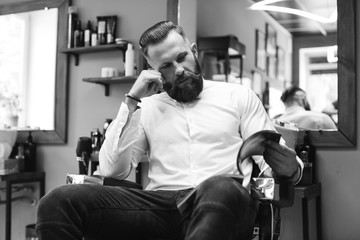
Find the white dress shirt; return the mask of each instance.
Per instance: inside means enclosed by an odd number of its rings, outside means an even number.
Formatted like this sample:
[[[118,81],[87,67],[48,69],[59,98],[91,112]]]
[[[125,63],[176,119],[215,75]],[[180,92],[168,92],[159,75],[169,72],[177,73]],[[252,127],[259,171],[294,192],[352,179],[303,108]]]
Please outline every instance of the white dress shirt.
[[[195,187],[209,177],[222,174],[238,174],[236,163],[238,152],[244,139],[256,132],[264,129],[275,130],[273,124],[265,111],[259,98],[249,89],[237,84],[225,83],[204,80],[204,87],[198,100],[192,103],[184,104],[177,102],[169,97],[167,93],[156,94],[142,99],[141,108],[135,111],[131,117],[126,104],[122,103],[116,119],[109,126],[106,133],[106,137],[100,152],[100,175],[125,179],[133,167],[136,167],[139,162],[149,162],[149,170],[148,175],[150,182],[146,189],[153,190],[177,190]],[[245,160],[241,166],[244,177],[243,185],[248,188],[252,170],[251,160]],[[258,157],[254,159],[262,172],[269,167],[262,157]],[[129,123],[123,128],[129,117]]]

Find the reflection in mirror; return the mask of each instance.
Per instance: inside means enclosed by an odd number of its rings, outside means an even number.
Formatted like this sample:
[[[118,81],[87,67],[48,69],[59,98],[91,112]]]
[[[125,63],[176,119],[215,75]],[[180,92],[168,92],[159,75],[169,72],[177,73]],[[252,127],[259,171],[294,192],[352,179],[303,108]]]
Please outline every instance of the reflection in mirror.
[[[270,117],[277,118],[283,114],[280,120],[294,120],[291,124],[295,125],[301,129],[336,129],[337,119],[333,103],[337,101],[338,96],[337,89],[337,63],[334,54],[331,59],[330,53],[335,53],[332,50],[337,48],[337,40],[336,38],[337,0],[323,0],[315,1],[307,0],[301,1],[301,5],[298,1],[286,1],[273,4],[267,6],[263,1],[253,0],[257,4],[253,4],[249,9],[261,9],[265,10],[283,27],[291,34],[292,40],[292,67],[291,81],[286,81],[284,85],[275,84],[273,83],[280,80],[278,76],[269,80],[270,82],[270,106],[269,113]],[[307,100],[310,109],[309,113],[304,111],[302,100],[290,95],[286,102],[279,99],[285,88],[290,85],[299,86],[306,94],[303,100]],[[277,57],[277,61],[281,60],[281,56],[278,52]],[[285,46],[280,46],[277,50],[281,50]],[[296,9],[298,12],[290,11]]]
[[[326,88],[326,86],[319,88],[311,89],[299,72],[302,70],[299,61],[301,61],[299,55],[303,48],[326,47],[333,48],[334,45],[338,46],[337,56],[335,51],[332,49],[326,52],[334,52],[334,54],[329,53],[330,62],[334,61],[337,57],[337,77],[334,73],[334,64],[330,63],[327,70],[313,71],[315,76],[308,75],[307,82],[311,78],[315,78],[319,79],[320,75],[325,75],[326,81],[330,82],[328,88],[331,89],[337,89],[337,99],[333,91],[330,96],[319,98],[322,99],[329,98],[328,103],[334,100],[334,106],[327,106],[321,111],[325,111],[334,118],[337,124],[337,130],[312,131],[308,131],[311,140],[314,145],[320,147],[346,147],[355,146],[356,142],[356,99],[355,84],[356,80],[355,63],[355,51],[356,47],[355,30],[355,4],[357,4],[355,0],[336,0],[337,10],[337,24],[327,25],[327,35],[322,32],[325,37],[311,37],[306,35],[302,36],[294,33],[292,58],[293,62],[292,84],[293,83],[304,87],[306,91],[315,91],[317,95],[322,88]],[[309,1],[316,5],[325,1]],[[301,53],[305,54],[306,50]],[[302,2],[308,2],[308,0]]]
[[[67,11],[69,4],[69,0],[36,0],[34,1],[4,4],[0,4],[1,29],[8,29],[7,34],[2,34],[0,38],[0,69],[1,73],[0,88],[0,97],[1,101],[0,112],[0,128],[4,125],[13,126],[18,126],[18,142],[24,142],[30,130],[35,141],[42,144],[57,144],[66,142],[67,130],[67,56],[60,53],[60,49],[66,48]],[[15,114],[19,117],[7,117]],[[12,28],[10,23],[16,24]]]
[[[306,91],[306,96],[309,102],[312,111],[321,112],[328,114],[336,124],[338,122],[337,111],[338,92],[337,81],[337,56],[336,58],[337,45],[333,46],[306,48],[300,49],[299,56],[299,66],[300,70],[299,83],[299,87]]]
[[[10,34],[2,34],[0,37],[0,76],[2,76],[0,80],[0,124],[14,128],[23,129],[29,128],[31,129],[54,130],[55,83],[56,46],[58,9],[50,9],[48,10],[40,10],[14,14],[9,14],[0,16],[0,29]]]
[[[313,144],[318,147],[348,147],[356,145],[356,108],[355,85],[356,80],[355,71],[355,51],[356,47],[355,34],[355,0],[338,0],[336,4],[338,12],[337,29],[334,34],[328,34],[328,36],[337,40],[338,50],[337,75],[338,103],[338,114],[337,129],[322,131],[308,131]],[[248,12],[241,12],[239,6],[247,1],[223,1],[219,2],[214,0],[197,0],[197,35],[201,37],[240,33],[240,29],[249,29],[253,22],[247,21],[250,17]],[[298,57],[293,45],[292,57],[293,61],[289,60],[293,67],[292,72],[291,83],[299,84],[299,64],[294,62],[294,59]],[[246,70],[251,72],[252,68],[246,61],[252,60],[255,50],[252,49],[248,51],[249,47],[248,44],[253,44],[256,38],[252,38],[252,40],[247,42],[247,54],[244,66]],[[240,41],[255,35],[255,28],[249,33],[238,35]],[[174,10],[180,9],[180,13],[174,16],[179,16],[181,21],[182,14],[180,6]],[[284,87],[281,90],[277,88],[278,100]],[[321,1],[309,1],[316,4]],[[248,0],[248,7],[253,2]],[[305,41],[305,45],[313,42]],[[336,45],[336,42],[328,45],[329,46]],[[287,2],[283,0],[281,3]],[[289,19],[288,23],[292,23]]]

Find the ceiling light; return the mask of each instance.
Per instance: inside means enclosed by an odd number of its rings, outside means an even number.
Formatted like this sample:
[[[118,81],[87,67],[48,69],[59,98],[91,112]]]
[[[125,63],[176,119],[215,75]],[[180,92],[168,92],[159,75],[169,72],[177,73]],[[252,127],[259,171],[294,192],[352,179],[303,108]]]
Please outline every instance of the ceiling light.
[[[279,12],[285,13],[292,14],[303,17],[323,23],[327,24],[334,23],[337,21],[337,10],[334,11],[329,18],[324,17],[313,13],[297,9],[285,7],[270,5],[271,4],[282,1],[288,1],[286,0],[264,0],[259,2],[255,3],[248,8],[251,10],[261,10]]]

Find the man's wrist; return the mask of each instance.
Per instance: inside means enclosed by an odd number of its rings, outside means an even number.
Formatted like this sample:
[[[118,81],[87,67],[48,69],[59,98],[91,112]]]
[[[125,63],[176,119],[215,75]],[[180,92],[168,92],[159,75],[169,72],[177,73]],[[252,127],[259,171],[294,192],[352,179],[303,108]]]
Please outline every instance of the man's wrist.
[[[288,176],[279,175],[273,172],[274,177],[280,180],[282,180],[294,182],[298,182],[300,177],[299,173],[300,173],[301,169],[300,171],[300,166],[298,166],[296,170],[292,175]]]
[[[136,109],[137,111],[138,105],[139,102],[136,100],[125,95],[125,99],[124,102],[128,107],[128,108],[131,113],[135,112]]]
[[[130,93],[129,93],[125,94],[126,99],[127,98],[131,98],[130,99],[135,101],[139,103],[141,103],[141,102],[140,98],[137,97]]]

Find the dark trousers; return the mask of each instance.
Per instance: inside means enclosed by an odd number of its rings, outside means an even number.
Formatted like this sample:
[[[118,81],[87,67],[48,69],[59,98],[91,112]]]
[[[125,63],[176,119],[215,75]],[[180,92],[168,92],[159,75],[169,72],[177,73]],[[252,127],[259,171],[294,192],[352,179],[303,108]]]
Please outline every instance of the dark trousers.
[[[39,204],[36,230],[40,240],[54,240],[93,239],[119,240],[128,239],[192,239],[196,240],[229,239],[250,239],[252,232],[257,210],[256,201],[252,199],[247,190],[232,178],[217,176],[204,181],[198,189],[191,209],[188,213],[182,214],[177,210],[177,205],[186,195],[191,190],[171,191],[149,191],[109,186],[82,184],[84,185],[64,185],[53,190],[43,197]]]

